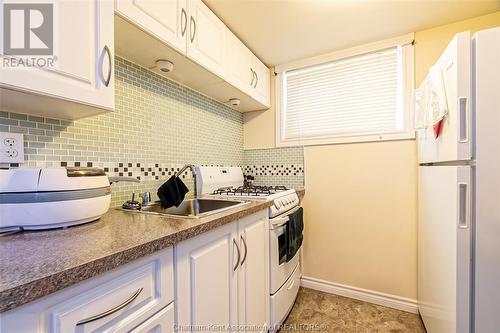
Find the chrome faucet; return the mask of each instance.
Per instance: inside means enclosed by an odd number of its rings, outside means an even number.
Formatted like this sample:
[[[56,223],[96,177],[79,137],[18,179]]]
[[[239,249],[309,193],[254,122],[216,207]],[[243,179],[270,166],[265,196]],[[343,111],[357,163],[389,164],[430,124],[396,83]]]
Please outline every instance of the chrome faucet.
[[[175,177],[180,177],[185,170],[189,168],[190,168],[194,177],[194,197],[197,198],[197,184],[196,169],[196,165],[186,164],[175,174]]]

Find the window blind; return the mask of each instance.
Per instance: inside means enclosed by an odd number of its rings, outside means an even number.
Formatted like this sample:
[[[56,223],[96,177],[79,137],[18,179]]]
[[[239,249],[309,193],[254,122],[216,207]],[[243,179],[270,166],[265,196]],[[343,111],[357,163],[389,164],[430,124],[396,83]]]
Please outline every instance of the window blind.
[[[334,137],[372,135],[397,132],[403,130],[404,120],[402,95],[403,77],[401,53],[401,46],[304,68],[283,72],[281,87],[281,140],[286,141],[299,141],[311,139],[321,139]]]

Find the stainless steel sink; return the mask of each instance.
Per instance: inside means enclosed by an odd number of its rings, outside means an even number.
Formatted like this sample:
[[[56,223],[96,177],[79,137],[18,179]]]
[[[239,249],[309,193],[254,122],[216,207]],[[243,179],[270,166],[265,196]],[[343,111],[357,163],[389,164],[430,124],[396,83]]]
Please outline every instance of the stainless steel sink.
[[[243,205],[247,204],[250,202],[235,200],[224,200],[204,198],[200,198],[196,199],[191,199],[185,200],[177,207],[171,207],[166,209],[162,208],[160,203],[156,202],[146,206],[144,206],[136,212],[150,213],[154,214],[167,215],[174,217],[195,218],[203,217],[217,213]]]

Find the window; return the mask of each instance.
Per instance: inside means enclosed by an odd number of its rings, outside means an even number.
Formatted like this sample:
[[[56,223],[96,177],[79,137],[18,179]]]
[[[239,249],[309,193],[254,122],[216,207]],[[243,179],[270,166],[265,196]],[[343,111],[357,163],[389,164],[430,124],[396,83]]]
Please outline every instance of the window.
[[[299,145],[322,144],[403,139],[414,138],[411,113],[411,92],[413,88],[413,48],[410,35],[402,40],[383,42],[364,47],[358,48],[277,67],[277,106],[277,145]]]

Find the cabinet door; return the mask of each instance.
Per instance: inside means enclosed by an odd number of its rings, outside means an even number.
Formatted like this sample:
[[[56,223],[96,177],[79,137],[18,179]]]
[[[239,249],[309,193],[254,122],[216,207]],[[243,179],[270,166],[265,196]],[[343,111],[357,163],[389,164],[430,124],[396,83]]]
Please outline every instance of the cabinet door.
[[[250,51],[232,32],[228,30],[226,39],[227,51],[227,58],[226,60],[228,68],[227,79],[233,86],[250,95],[253,93],[254,89],[253,84],[255,81],[255,76],[252,64],[253,55]]]
[[[166,1],[150,0],[116,0],[116,9],[117,13],[137,25],[150,34],[156,37],[160,40],[168,44],[184,54],[186,53],[186,38],[188,18],[186,4],[186,0],[170,0]]]
[[[113,2],[109,0],[101,0],[99,1],[59,1],[55,3],[54,16],[54,54],[57,58],[52,68],[38,68],[16,69],[0,67],[0,85],[6,88],[44,95],[112,110],[114,105],[113,54],[114,47],[113,43],[114,37]]]
[[[181,328],[190,325],[201,327],[210,327],[210,325],[220,325],[224,327],[237,324],[237,272],[239,260],[237,237],[237,223],[230,223],[207,233],[180,243],[176,248],[176,267],[177,289],[176,303],[177,309],[177,323]]]
[[[188,42],[187,53],[188,57],[220,77],[224,77],[225,71],[225,49],[226,45],[225,41],[227,29],[221,20],[200,0],[189,0]]]
[[[253,85],[255,87],[254,92],[252,96],[267,106],[270,106],[270,71],[259,59],[254,56],[253,64],[253,68],[255,72],[255,81]]]
[[[268,225],[267,212],[247,216],[239,221],[239,235],[242,252],[242,259],[240,263],[238,297],[239,295],[239,325],[249,325],[247,327],[262,327],[262,332],[266,332],[265,328],[269,322],[269,230]]]

